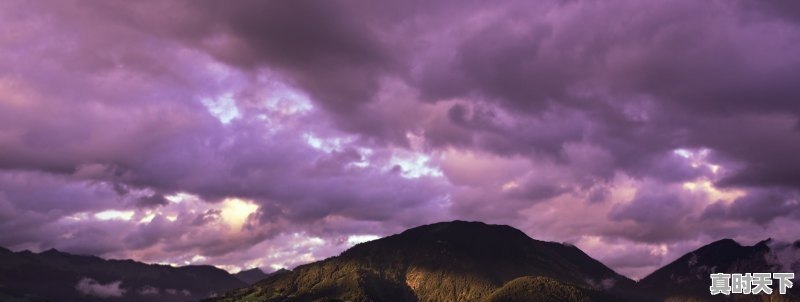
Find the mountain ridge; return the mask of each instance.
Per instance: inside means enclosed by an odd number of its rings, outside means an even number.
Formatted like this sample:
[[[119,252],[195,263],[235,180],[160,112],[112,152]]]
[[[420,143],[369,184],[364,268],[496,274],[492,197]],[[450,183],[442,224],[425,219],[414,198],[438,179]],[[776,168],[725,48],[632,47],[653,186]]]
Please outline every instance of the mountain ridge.
[[[336,256],[317,262],[299,266],[289,273],[260,281],[253,286],[232,292],[212,301],[316,301],[320,299],[336,301],[480,301],[489,298],[491,294],[512,280],[528,276],[537,276],[558,282],[557,288],[586,291],[600,290],[622,296],[634,295],[635,282],[615,272],[572,245],[536,240],[519,230],[506,225],[490,225],[480,222],[452,221],[419,226],[394,235],[356,245]],[[531,284],[535,287],[553,282],[539,280]]]
[[[232,274],[210,265],[176,267],[160,264],[148,264],[126,259],[105,259],[89,255],[75,255],[53,249],[35,253],[27,250],[15,252],[0,246],[0,301],[55,301],[42,287],[15,286],[16,279],[31,280],[43,274],[56,277],[47,287],[55,286],[60,301],[139,301],[145,297],[149,301],[199,300],[220,301],[483,301],[728,301],[728,297],[710,296],[708,275],[713,272],[761,272],[800,268],[800,261],[780,259],[788,253],[800,253],[800,241],[790,244],[778,244],[769,238],[748,247],[728,238],[715,241],[687,253],[636,282],[616,272],[571,244],[537,240],[510,226],[464,221],[449,221],[420,226],[372,241],[357,244],[338,255],[319,261],[298,266],[291,271],[282,269],[268,274],[257,268]],[[115,284],[126,293],[119,297],[75,296],[78,287],[109,286]],[[787,296],[737,296],[737,301],[800,301],[796,287]],[[30,274],[19,268],[34,269]],[[222,294],[216,298],[208,296]]]
[[[54,249],[50,249],[37,253],[26,250],[17,253],[3,247],[0,251],[0,292],[7,297],[25,298],[21,301],[103,301],[112,298],[116,301],[156,301],[197,300],[247,285],[225,271],[211,265],[195,265],[176,267],[167,265],[143,263],[131,260],[107,259],[89,255],[75,255]]]

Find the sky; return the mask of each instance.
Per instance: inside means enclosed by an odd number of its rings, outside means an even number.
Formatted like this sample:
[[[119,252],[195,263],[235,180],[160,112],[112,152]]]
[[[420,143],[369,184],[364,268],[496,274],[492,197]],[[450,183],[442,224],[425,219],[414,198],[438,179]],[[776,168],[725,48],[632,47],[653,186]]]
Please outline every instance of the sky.
[[[800,222],[800,2],[791,0],[661,1],[616,0],[522,1],[145,1],[0,1],[0,247],[38,251],[53,248],[69,252],[176,265],[212,264],[233,272],[255,267],[270,271],[331,257],[353,245],[423,224],[458,219],[512,225],[536,239],[571,243],[622,274],[638,279],[689,251],[724,237],[749,245],[769,237],[784,241],[797,241]]]

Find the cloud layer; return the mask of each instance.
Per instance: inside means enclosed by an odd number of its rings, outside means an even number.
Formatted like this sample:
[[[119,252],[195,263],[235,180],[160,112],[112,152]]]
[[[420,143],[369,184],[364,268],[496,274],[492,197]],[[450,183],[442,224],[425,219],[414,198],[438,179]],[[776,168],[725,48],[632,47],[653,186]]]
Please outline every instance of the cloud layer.
[[[535,2],[410,1],[394,3],[290,1],[246,1],[222,5],[213,1],[150,2],[10,1],[0,4],[0,235],[0,245],[18,249],[60,248],[69,251],[176,264],[209,263],[231,269],[288,267],[337,253],[362,238],[385,235],[420,224],[449,219],[472,219],[513,225],[540,239],[571,242],[623,273],[639,278],[684,252],[721,237],[733,237],[749,244],[770,236],[790,241],[800,220],[800,122],[800,67],[800,10],[788,1],[580,1]]]

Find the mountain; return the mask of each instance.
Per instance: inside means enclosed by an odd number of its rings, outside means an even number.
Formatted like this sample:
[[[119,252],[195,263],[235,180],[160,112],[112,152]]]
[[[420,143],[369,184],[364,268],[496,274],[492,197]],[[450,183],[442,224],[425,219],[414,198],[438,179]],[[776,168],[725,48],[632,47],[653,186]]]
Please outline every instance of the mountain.
[[[290,271],[283,268],[268,274],[263,272],[260,268],[254,268],[249,270],[244,270],[238,273],[234,274],[235,277],[246,284],[251,285],[272,275],[281,274],[285,273]]]
[[[14,252],[0,247],[0,301],[58,301],[62,302],[81,301],[195,301],[247,285],[225,271],[212,266],[193,266],[175,267],[164,265],[146,264],[129,260],[106,260],[92,256],[73,255],[52,249],[41,253],[33,253],[28,251]]]
[[[269,276],[269,275],[265,273],[259,268],[254,268],[249,270],[243,270],[233,275],[235,277],[246,284],[251,285]]]
[[[640,289],[667,301],[800,301],[800,288],[796,286],[789,290],[790,295],[777,295],[777,280],[772,287],[775,291],[772,296],[736,295],[729,297],[722,295],[711,296],[709,290],[711,282],[709,275],[713,273],[752,273],[775,272],[793,272],[799,277],[800,262],[797,261],[800,254],[800,242],[791,245],[785,244],[773,244],[770,239],[759,242],[752,246],[743,246],[731,239],[724,239],[712,243],[686,254],[642,279],[639,283]]]
[[[298,267],[290,272],[270,277],[247,288],[237,290],[208,301],[611,301],[634,294],[636,285],[634,281],[618,274],[572,245],[534,240],[519,230],[503,225],[490,225],[478,222],[452,221],[416,227],[395,235],[356,245],[338,256]],[[549,300],[558,293],[568,293],[563,300]],[[546,290],[532,298],[528,292]]]

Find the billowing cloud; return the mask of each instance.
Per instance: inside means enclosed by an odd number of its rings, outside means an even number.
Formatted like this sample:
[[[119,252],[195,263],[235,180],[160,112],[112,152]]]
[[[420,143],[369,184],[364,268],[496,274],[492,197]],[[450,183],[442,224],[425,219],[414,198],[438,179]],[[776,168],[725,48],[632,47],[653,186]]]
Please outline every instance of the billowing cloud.
[[[386,2],[246,1],[223,5],[210,1],[145,2],[9,1],[0,4],[0,217],[0,245],[18,249],[58,248],[67,251],[174,264],[207,263],[235,270],[257,266],[270,270],[331,256],[363,238],[385,235],[419,224],[457,218],[511,224],[540,239],[570,242],[635,278],[703,243],[729,236],[748,244],[771,236],[791,242],[800,217],[799,131],[800,17],[791,1],[578,1],[529,2],[425,1]]]

